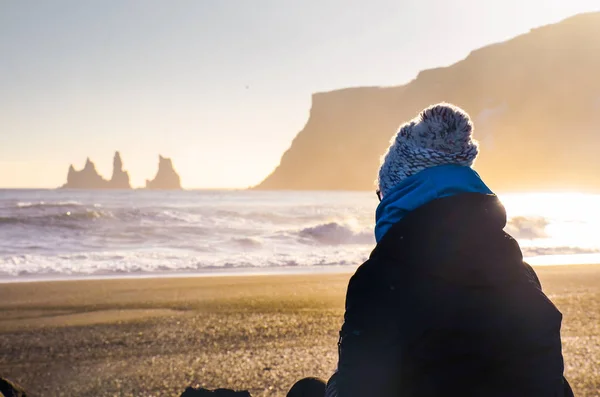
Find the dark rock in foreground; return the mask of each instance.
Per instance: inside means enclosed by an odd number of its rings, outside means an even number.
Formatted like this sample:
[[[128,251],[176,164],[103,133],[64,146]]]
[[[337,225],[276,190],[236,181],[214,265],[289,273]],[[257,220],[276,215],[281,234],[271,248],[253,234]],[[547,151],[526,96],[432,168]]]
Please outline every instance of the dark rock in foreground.
[[[188,387],[185,391],[180,397],[243,397],[252,397],[248,391],[236,391],[229,389],[222,389],[210,390],[202,388],[196,388]]]
[[[25,390],[20,386],[13,382],[7,379],[0,377],[0,396],[7,397],[27,397]]]

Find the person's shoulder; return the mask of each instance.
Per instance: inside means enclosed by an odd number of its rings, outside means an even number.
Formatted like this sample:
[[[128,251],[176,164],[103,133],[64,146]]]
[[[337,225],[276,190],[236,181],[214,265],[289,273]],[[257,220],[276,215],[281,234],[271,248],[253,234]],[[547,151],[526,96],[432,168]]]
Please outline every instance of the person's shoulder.
[[[535,271],[532,266],[525,262],[523,262],[523,267],[525,275],[530,283],[536,286],[536,288],[540,289],[541,290],[542,288],[541,283]]]
[[[350,279],[349,284],[349,288],[353,286],[360,285],[364,283],[369,283],[374,281],[379,278],[381,274],[382,262],[381,258],[377,257],[370,257],[357,268],[355,272]]]

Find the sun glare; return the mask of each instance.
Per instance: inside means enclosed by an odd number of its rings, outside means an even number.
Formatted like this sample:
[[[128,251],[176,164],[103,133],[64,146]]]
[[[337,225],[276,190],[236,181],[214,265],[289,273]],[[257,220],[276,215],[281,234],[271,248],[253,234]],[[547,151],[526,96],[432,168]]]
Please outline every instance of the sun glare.
[[[510,212],[530,215],[553,214],[562,218],[580,219],[590,215],[590,209],[593,209],[595,204],[597,204],[597,196],[583,193],[520,193],[501,195],[502,200],[505,205],[510,217]]]
[[[532,193],[530,194],[507,194],[501,197],[506,208],[509,221],[508,232],[514,232],[522,247],[539,253],[539,256],[534,254],[529,256],[528,261],[535,264],[600,263],[600,242],[597,235],[597,231],[600,226],[600,213],[597,209],[599,195],[576,193]]]

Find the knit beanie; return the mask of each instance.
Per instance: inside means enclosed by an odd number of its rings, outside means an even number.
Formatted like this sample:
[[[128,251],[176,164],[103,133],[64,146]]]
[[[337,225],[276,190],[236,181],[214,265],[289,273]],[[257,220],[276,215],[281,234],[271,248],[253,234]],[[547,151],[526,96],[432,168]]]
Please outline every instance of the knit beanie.
[[[426,108],[414,119],[400,127],[396,135],[392,138],[390,146],[383,157],[378,176],[378,187],[383,197],[384,195],[406,178],[428,168],[443,165],[453,164],[471,167],[478,154],[478,142],[472,138],[473,125],[467,113],[458,107],[447,103],[441,103]]]

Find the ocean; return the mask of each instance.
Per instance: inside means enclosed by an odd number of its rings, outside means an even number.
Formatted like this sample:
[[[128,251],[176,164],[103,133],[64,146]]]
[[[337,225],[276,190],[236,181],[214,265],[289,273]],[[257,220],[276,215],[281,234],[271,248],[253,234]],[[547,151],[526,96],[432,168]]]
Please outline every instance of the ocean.
[[[205,275],[302,272],[310,273],[352,270],[365,260],[374,246],[373,227],[376,198],[373,192],[259,191],[186,191],[164,192],[136,190],[129,191],[0,190],[0,281],[120,277],[158,277],[182,275]],[[506,230],[518,240],[528,261],[534,265],[600,263],[600,212],[600,195],[568,194],[500,194],[510,218]]]

